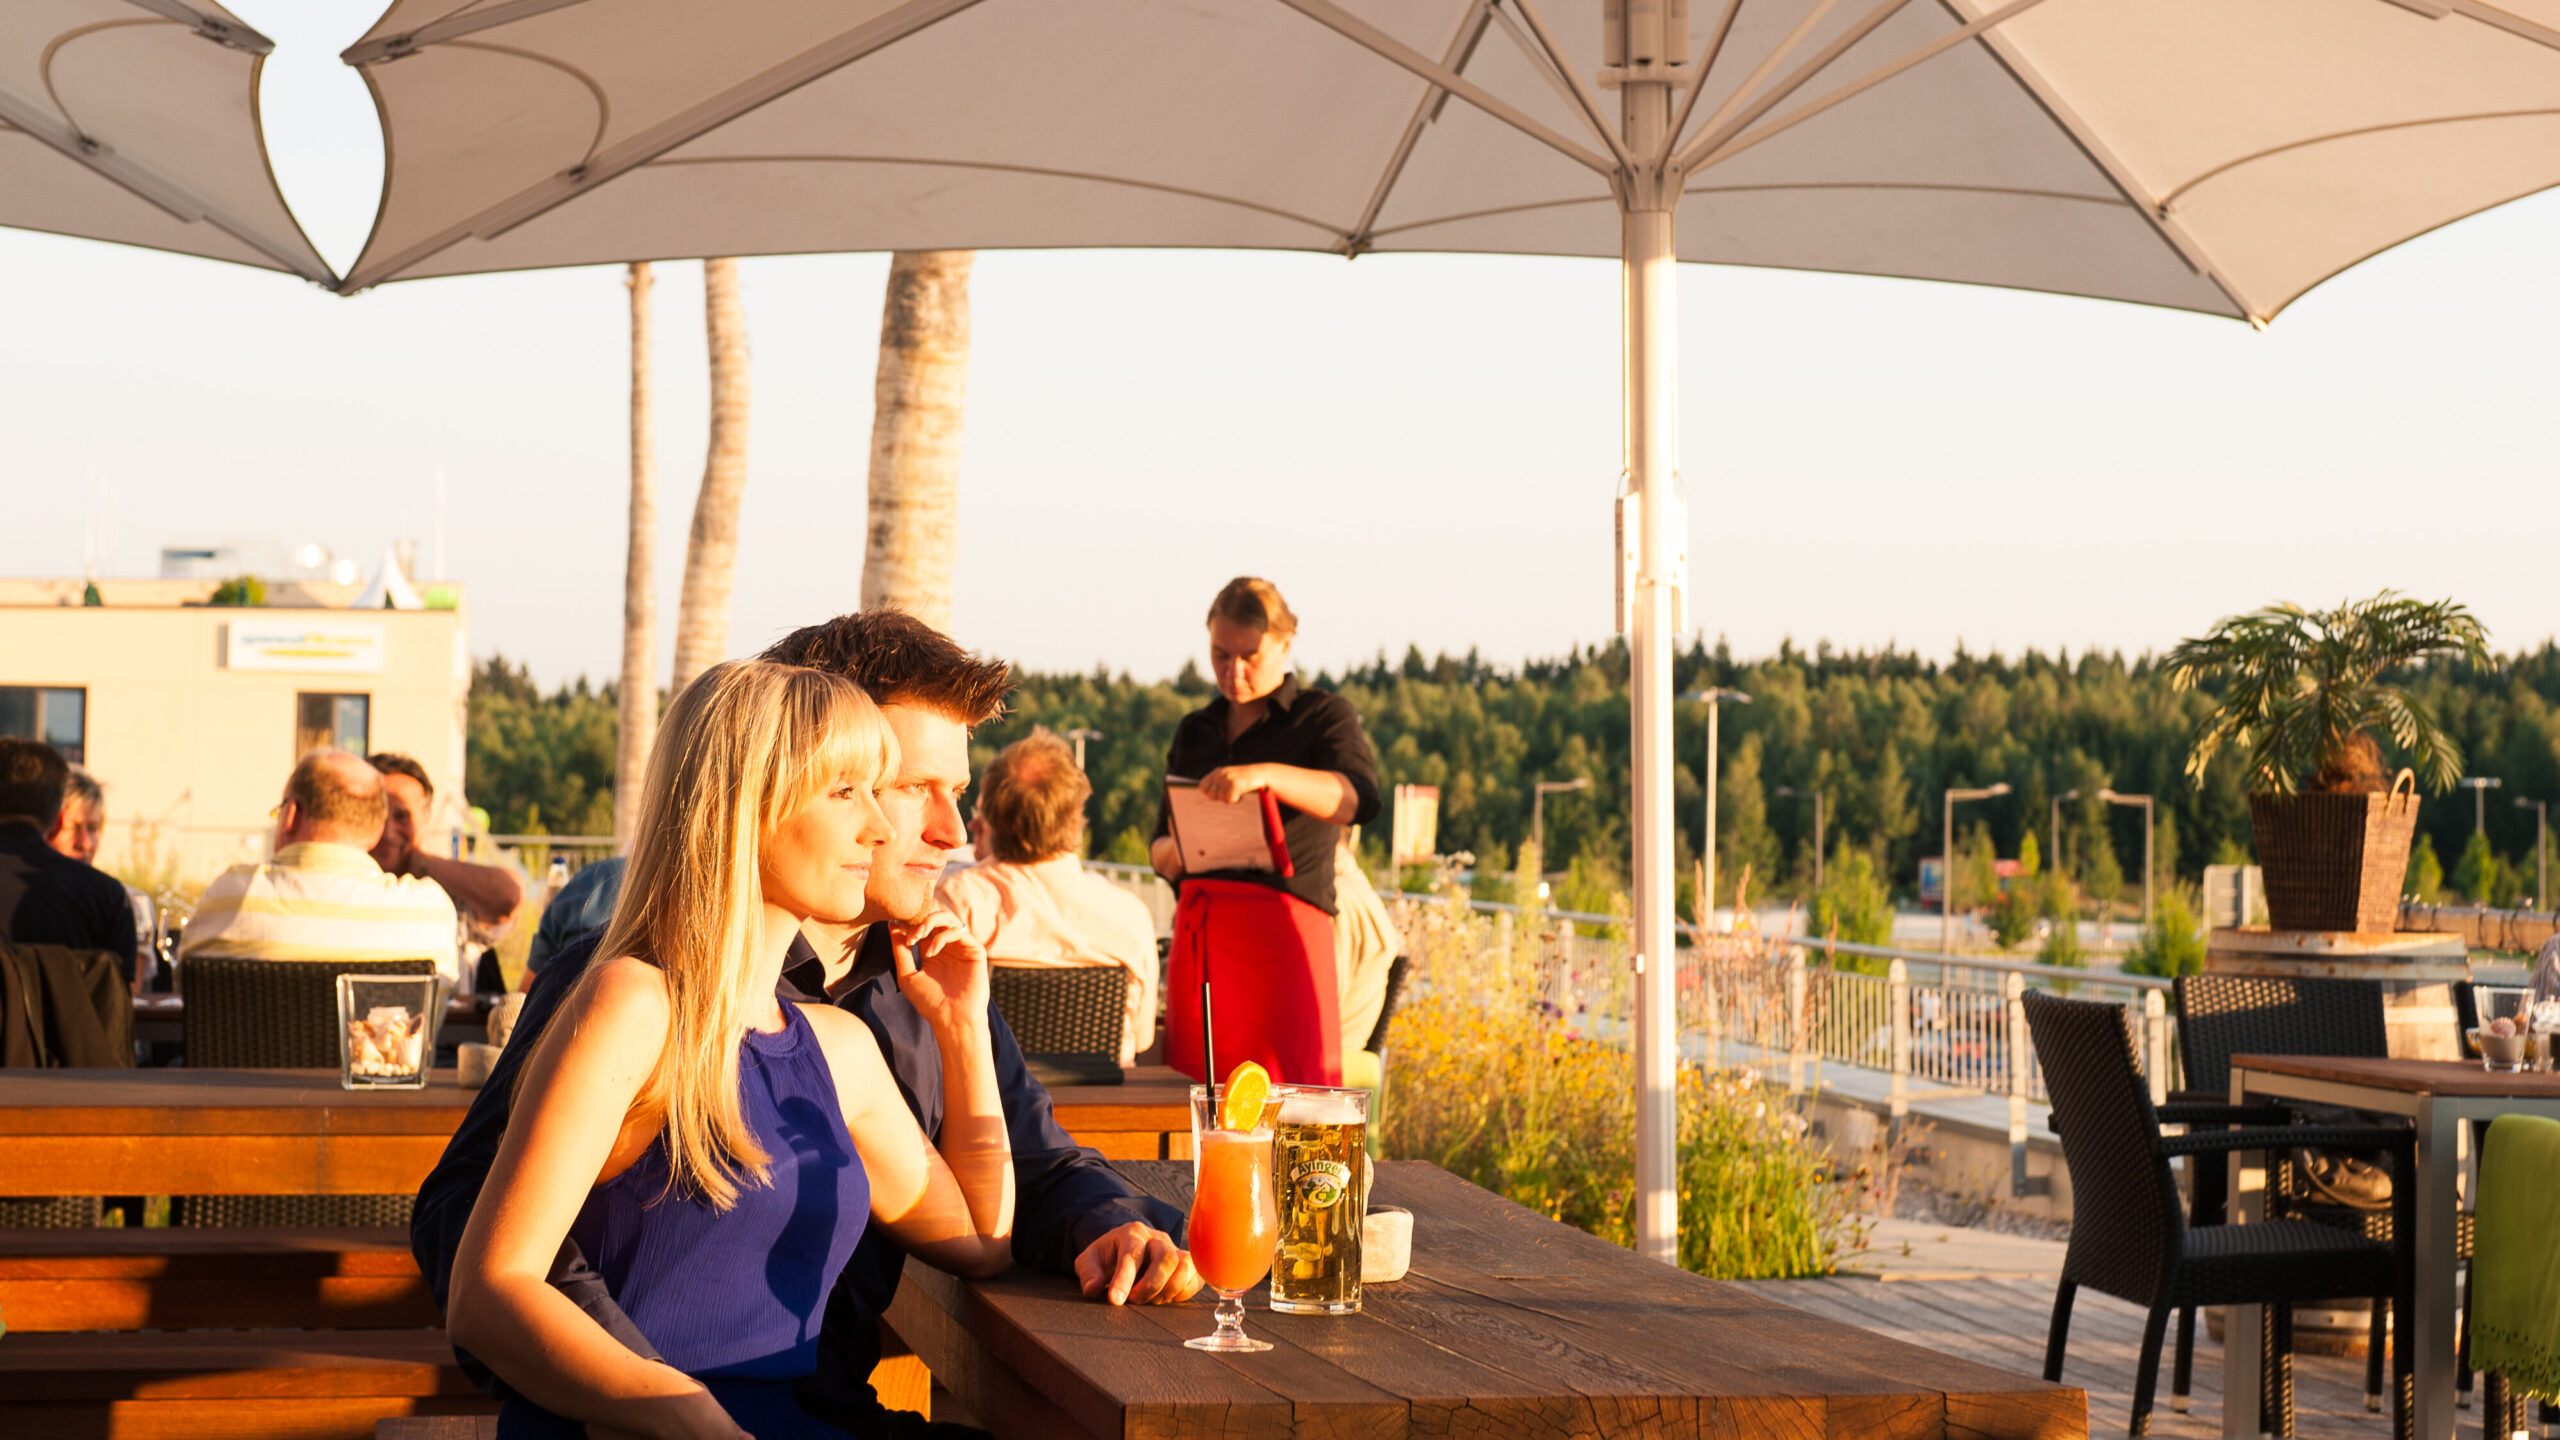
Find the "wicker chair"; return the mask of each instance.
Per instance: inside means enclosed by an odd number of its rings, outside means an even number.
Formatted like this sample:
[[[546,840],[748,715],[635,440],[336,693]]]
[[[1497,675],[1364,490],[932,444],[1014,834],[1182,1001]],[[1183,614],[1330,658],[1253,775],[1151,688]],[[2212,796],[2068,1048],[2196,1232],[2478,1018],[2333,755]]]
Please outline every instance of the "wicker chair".
[[[1047,1084],[1116,1083],[1122,1076],[1119,1059],[1125,1026],[1129,980],[1127,969],[1117,965],[1048,967],[996,964],[990,970],[991,1001],[1003,1015],[1035,1075]]]
[[[2227,1105],[2231,1058],[2241,1053],[2376,1058],[2388,1055],[2387,1013],[2382,988],[2376,981],[2215,974],[2183,976],[2175,981],[2176,1020],[2188,1088],[2173,1093],[2162,1117],[2165,1123],[2180,1123],[2188,1105]],[[2357,1231],[2386,1244],[2395,1235],[2390,1211],[2357,1210],[2321,1201],[2301,1182],[2288,1151],[2269,1156],[2267,1206],[2272,1217],[2311,1220]],[[2228,1191],[2227,1162],[2222,1154],[2197,1154],[2191,1161],[2191,1223],[2200,1226],[2223,1223]],[[2180,1314],[2179,1347],[2173,1385],[2173,1408],[2183,1411],[2189,1387],[2194,1319],[2191,1309]],[[2367,1409],[2380,1409],[2383,1358],[2379,1344],[2368,1342]],[[2457,1254],[2468,1256],[2470,1221],[2464,1218]]]
[[[2060,1381],[2075,1293],[2081,1284],[2149,1308],[2127,1434],[2147,1435],[2168,1316],[2200,1305],[2261,1304],[2273,1307],[2263,1392],[2272,1399],[2271,1427],[2280,1437],[2292,1435],[2291,1308],[2297,1302],[2356,1295],[2405,1306],[2415,1284],[2404,1253],[2360,1234],[2308,1221],[2277,1218],[2261,1224],[2191,1226],[2181,1212],[2171,1162],[2175,1156],[2317,1145],[2385,1149],[2400,1157],[2414,1157],[2414,1133],[2404,1128],[2290,1126],[2281,1107],[2181,1106],[2183,1121],[2204,1129],[2168,1137],[2136,1062],[2133,1036],[2121,1007],[2029,992],[2023,1002],[2071,1176],[2075,1217],[2052,1315],[2044,1378]],[[2406,1350],[2394,1356],[2395,1427],[2405,1434],[2411,1378]],[[2396,1207],[2412,1205],[2409,1186],[2395,1191]]]
[[[337,1069],[341,1064],[335,977],[345,973],[411,975],[423,972],[418,961],[283,961],[199,955],[180,968],[187,1062],[191,1068]],[[172,1223],[192,1227],[292,1226],[297,1227],[408,1226],[414,1196],[196,1196],[176,1197]]]

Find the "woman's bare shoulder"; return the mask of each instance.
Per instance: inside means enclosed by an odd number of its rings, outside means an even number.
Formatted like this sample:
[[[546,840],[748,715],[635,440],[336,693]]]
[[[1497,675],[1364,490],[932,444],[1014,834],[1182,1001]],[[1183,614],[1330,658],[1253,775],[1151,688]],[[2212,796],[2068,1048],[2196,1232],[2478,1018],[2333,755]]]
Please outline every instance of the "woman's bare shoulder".
[[[857,1016],[829,1004],[801,1004],[802,1009],[832,1067],[855,1066],[848,1078],[865,1078],[886,1067],[877,1039],[867,1024]]]
[[[596,963],[584,977],[564,1008],[581,1026],[602,1025],[616,1031],[665,1031],[671,1015],[671,1000],[663,971],[636,956],[622,956]]]

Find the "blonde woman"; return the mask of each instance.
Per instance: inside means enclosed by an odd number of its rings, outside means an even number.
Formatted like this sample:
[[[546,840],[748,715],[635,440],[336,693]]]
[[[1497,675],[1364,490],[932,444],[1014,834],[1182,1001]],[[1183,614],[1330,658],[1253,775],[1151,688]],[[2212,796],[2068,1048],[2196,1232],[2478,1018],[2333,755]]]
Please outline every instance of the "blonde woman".
[[[939,1154],[921,1135],[864,1023],[831,1007],[782,1004],[774,993],[785,954],[804,920],[859,914],[874,853],[892,834],[873,792],[896,765],[879,711],[852,682],[817,670],[749,661],[712,667],[675,698],[654,749],[622,898],[598,954],[531,1056],[501,1148],[460,1244],[448,1307],[449,1332],[518,1392],[501,1416],[500,1436],[837,1437],[845,1433],[801,1413],[791,1383],[813,1372],[823,1303],[867,1222],[885,1226],[906,1251],[959,1274],[993,1275],[1009,1265],[1014,1178],[988,1037],[985,955],[943,917],[912,928],[896,948],[901,988],[943,1038],[947,1117]],[[640,1358],[545,1281],[564,1238],[574,1238],[662,1359]]]

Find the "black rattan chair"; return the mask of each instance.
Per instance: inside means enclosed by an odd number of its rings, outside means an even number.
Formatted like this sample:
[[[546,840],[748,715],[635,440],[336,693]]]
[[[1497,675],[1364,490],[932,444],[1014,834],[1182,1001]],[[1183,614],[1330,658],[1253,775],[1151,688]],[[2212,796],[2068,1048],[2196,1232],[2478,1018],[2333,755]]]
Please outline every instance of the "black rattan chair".
[[[2388,1055],[2387,1011],[2380,983],[2366,980],[2213,974],[2179,977],[2174,983],[2177,1025],[2187,1087],[2172,1094],[2162,1113],[2163,1123],[2181,1123],[2186,1106],[2228,1104],[2230,1060],[2239,1053],[2376,1058]],[[2320,1201],[2296,1175],[2290,1150],[2269,1156],[2266,1209],[2274,1218],[2307,1219],[2357,1231],[2386,1244],[2394,1235],[2390,1211],[2359,1210]],[[2199,1153],[2190,1160],[2190,1220],[2198,1227],[2224,1221],[2229,1180],[2225,1155]],[[2190,1376],[2194,1319],[2192,1310],[2180,1313],[2179,1347],[2173,1383],[2173,1407],[2184,1411]],[[2382,1384],[2381,1347],[2370,1344],[2367,1357],[2367,1408],[2379,1410]],[[2468,1219],[2458,1253],[2468,1255]]]
[[[199,955],[182,963],[178,984],[184,999],[185,1057],[190,1068],[337,1069],[342,1065],[335,977],[345,973],[415,975],[431,969],[417,961],[287,961]],[[196,1196],[175,1197],[172,1223],[190,1227],[364,1227],[409,1225],[413,1195],[301,1196]]]
[[[2181,1106],[2181,1119],[2199,1129],[2168,1137],[2135,1057],[2134,1038],[2121,1007],[2029,992],[2023,1002],[2071,1178],[2075,1219],[2053,1310],[2045,1369],[2048,1381],[2060,1381],[2075,1290],[2083,1285],[2149,1308],[2127,1433],[2146,1435],[2170,1312],[2205,1305],[2267,1304],[2272,1310],[2264,1392],[2272,1398],[2271,1428],[2280,1436],[2292,1435],[2291,1308],[2295,1303],[2349,1295],[2405,1306],[2415,1284],[2404,1253],[2357,1233],[2308,1221],[2278,1218],[2259,1224],[2191,1226],[2182,1212],[2170,1161],[2176,1156],[2316,1145],[2384,1149],[2399,1157],[2405,1175],[2415,1136],[2407,1128],[2291,1126],[2282,1107]],[[2411,1381],[2406,1350],[2394,1354],[2395,1427],[2405,1434]],[[2395,1190],[2396,1208],[2412,1206],[2410,1186]],[[2377,1306],[2375,1344],[2381,1344],[2381,1309]]]
[[[1073,966],[1028,966],[999,964],[990,967],[991,999],[1013,1032],[1031,1070],[1046,1084],[1115,1083],[1122,1078],[1119,1059],[1126,1021],[1129,972],[1119,965]]]

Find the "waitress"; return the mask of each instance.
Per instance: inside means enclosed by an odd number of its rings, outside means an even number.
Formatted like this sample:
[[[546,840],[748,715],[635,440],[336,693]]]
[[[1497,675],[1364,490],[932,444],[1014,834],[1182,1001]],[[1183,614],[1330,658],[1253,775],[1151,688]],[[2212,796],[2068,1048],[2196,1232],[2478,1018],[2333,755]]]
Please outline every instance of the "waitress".
[[[1376,763],[1355,711],[1338,695],[1301,685],[1290,669],[1297,620],[1275,587],[1263,578],[1239,577],[1222,588],[1208,611],[1207,628],[1217,697],[1180,721],[1167,754],[1167,774],[1197,779],[1204,799],[1245,803],[1267,790],[1279,804],[1292,871],[1222,871],[1186,876],[1167,807],[1161,808],[1150,855],[1155,869],[1179,888],[1171,950],[1164,1060],[1192,1078],[1212,1082],[1203,1052],[1199,998],[1204,977],[1214,998],[1215,1060],[1222,1070],[1253,1059],[1283,1083],[1341,1084],[1339,992],[1334,951],[1334,852],[1341,827],[1370,821],[1379,809]]]

